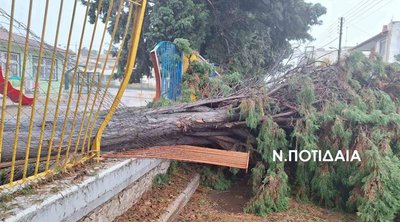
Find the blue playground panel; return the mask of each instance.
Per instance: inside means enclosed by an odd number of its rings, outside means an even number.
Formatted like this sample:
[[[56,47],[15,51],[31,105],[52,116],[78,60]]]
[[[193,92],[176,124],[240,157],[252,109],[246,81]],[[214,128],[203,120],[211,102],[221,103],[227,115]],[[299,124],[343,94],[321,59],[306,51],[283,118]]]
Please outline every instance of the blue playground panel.
[[[167,98],[171,100],[175,100],[181,96],[181,84],[182,78],[183,60],[182,58],[184,53],[179,51],[174,43],[167,41],[162,41],[155,46],[154,51],[156,52],[159,64],[161,76],[161,96]]]

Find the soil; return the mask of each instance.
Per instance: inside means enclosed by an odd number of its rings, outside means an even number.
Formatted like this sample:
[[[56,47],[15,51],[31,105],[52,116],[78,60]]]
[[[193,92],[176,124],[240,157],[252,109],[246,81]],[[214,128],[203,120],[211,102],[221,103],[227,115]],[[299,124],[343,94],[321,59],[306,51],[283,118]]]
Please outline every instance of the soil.
[[[246,204],[250,199],[252,194],[247,184],[246,179],[240,179],[242,180],[235,181],[230,189],[226,191],[216,191],[206,187],[200,186],[181,213],[177,221],[203,221],[234,222],[253,221],[292,222],[315,221],[341,222],[354,221],[356,216],[328,210],[314,205],[313,204],[299,203],[292,199],[290,199],[290,203],[289,210],[284,212],[272,213],[264,217],[260,217],[253,215],[244,213],[243,210]]]
[[[246,203],[252,198],[252,194],[250,189],[243,189],[244,187],[248,187],[247,178],[241,178],[234,182],[229,190],[225,191],[209,190],[208,196],[215,204],[215,208],[220,211],[224,211],[232,213],[242,213]]]
[[[248,178],[240,178],[233,181],[231,189],[224,191],[220,191],[214,190],[202,185],[201,184],[176,220],[184,222],[201,221],[235,222],[252,221],[292,222],[315,221],[342,222],[355,221],[355,215],[351,215],[322,208],[312,204],[300,203],[290,198],[290,203],[289,210],[282,212],[272,213],[264,217],[260,217],[253,215],[244,213],[243,210],[246,204],[251,198],[252,194],[247,183]],[[189,168],[178,168],[178,172],[171,175],[168,184],[161,186],[155,186],[149,191],[145,193],[139,201],[123,215],[116,219],[115,222],[157,221],[164,212],[167,207],[186,187],[194,175],[194,171]]]
[[[131,208],[126,212],[122,215],[114,220],[114,222],[134,222],[138,221],[143,222],[150,222],[157,221],[171,202],[177,198],[182,191],[186,188],[190,181],[195,175],[194,171],[184,168],[178,168],[176,172],[169,174],[169,180],[166,184],[162,185],[156,185],[153,183],[152,189],[144,193],[141,199]]]

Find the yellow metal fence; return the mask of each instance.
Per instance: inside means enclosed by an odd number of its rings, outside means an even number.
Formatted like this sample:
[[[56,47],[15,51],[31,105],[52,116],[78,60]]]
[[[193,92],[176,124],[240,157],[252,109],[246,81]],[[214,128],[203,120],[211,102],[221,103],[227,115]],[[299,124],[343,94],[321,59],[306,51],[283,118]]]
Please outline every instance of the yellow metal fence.
[[[7,4],[0,4],[0,61],[1,71],[4,78],[1,84],[0,153],[0,189],[8,188],[65,168],[100,155],[100,146],[102,134],[117,108],[129,81],[135,62],[146,6],[146,0],[91,0],[87,1],[47,0],[12,0]],[[123,79],[115,96],[109,92],[124,46],[127,41],[129,51]],[[21,14],[26,14],[24,22],[17,18],[20,10],[26,10]],[[40,36],[34,34],[40,25]]]

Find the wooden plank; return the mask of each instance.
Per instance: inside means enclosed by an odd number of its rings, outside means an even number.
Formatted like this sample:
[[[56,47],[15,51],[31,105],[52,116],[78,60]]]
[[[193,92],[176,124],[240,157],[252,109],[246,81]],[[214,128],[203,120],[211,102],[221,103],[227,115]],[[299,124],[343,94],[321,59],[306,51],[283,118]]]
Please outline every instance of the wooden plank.
[[[116,153],[107,154],[103,154],[102,157],[107,158],[153,158],[175,160],[181,161],[202,163],[214,165],[224,166],[242,169],[248,169],[249,156],[249,152],[243,152],[231,151],[216,149],[195,146],[181,145],[177,145],[173,146],[159,146],[141,149],[134,149]]]

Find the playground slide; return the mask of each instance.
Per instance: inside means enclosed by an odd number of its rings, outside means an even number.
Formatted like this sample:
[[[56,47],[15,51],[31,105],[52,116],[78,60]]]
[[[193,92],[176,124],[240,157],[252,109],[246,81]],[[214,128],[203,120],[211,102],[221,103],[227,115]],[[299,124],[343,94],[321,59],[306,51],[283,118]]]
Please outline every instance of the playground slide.
[[[14,103],[18,103],[19,102],[20,90],[14,88],[10,82],[9,80],[7,83],[8,84],[7,89],[7,95]],[[0,93],[2,94],[4,91],[5,82],[2,71],[2,67],[0,65]],[[33,102],[33,98],[30,98],[24,95],[22,95],[22,105],[31,105]]]

